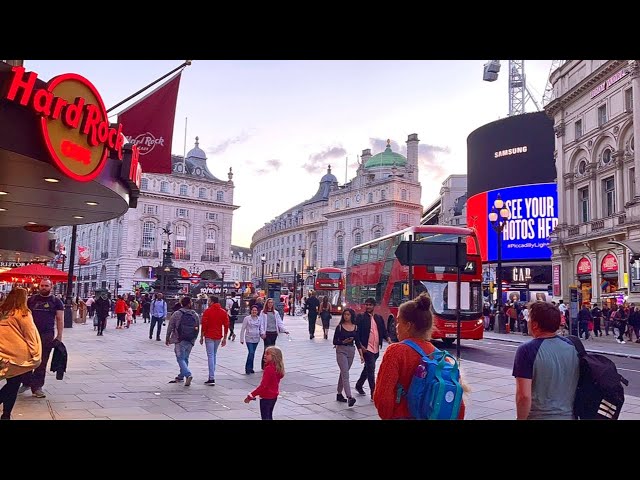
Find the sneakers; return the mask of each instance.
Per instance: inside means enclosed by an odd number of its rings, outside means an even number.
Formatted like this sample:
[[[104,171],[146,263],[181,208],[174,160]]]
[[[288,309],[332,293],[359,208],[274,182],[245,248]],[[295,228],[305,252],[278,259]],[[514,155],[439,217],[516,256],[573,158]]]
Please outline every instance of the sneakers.
[[[235,341],[236,337],[236,336],[235,332],[232,336],[232,341]]]
[[[187,376],[185,382],[185,386],[190,386],[193,377],[191,376]]]
[[[349,397],[348,402],[348,406],[351,407],[356,403],[356,399],[352,397]]]
[[[362,395],[366,395],[366,394],[362,386],[357,386],[356,384],[355,389],[358,394]]]
[[[26,385],[21,385],[18,391],[19,394],[21,394],[27,391],[30,387]]]
[[[180,383],[184,381],[184,378],[176,377],[174,379],[168,382],[168,383],[172,384],[173,383]]]
[[[46,398],[46,395],[40,388],[32,393],[32,396],[38,398]]]
[[[215,379],[209,379],[203,383],[206,385],[210,385],[215,386]]]
[[[346,403],[347,401],[347,399],[341,394],[343,393],[338,393],[336,396],[336,401]]]

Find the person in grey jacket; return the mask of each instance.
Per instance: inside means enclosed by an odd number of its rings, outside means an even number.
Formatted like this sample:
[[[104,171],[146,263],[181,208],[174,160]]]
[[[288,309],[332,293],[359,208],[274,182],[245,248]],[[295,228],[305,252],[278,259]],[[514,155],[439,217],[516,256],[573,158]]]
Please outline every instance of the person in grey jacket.
[[[179,383],[183,381],[185,386],[190,386],[192,379],[192,374],[188,367],[191,350],[194,345],[199,333],[200,325],[200,319],[198,315],[192,308],[191,297],[185,296],[180,301],[181,308],[173,313],[171,317],[167,328],[166,341],[166,345],[174,344],[176,358],[180,369],[179,374],[172,380],[168,383]],[[187,315],[193,316],[195,320],[196,328],[195,334],[192,339],[184,340],[180,340],[179,336],[181,320]]]
[[[245,368],[245,374],[251,374],[255,373],[254,369],[254,364],[255,352],[260,340],[260,318],[258,315],[258,307],[254,305],[251,307],[250,314],[244,318],[241,329],[240,336],[240,342],[242,345],[246,341],[248,352]]]

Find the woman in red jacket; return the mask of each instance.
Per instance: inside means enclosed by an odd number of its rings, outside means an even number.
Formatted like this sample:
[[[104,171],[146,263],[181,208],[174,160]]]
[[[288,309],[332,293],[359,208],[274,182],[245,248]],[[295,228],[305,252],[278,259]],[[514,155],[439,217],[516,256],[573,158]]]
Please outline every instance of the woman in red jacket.
[[[117,325],[116,329],[122,329],[124,325],[127,311],[128,307],[122,296],[123,295],[118,295],[118,298],[116,302],[114,312],[117,317]]]
[[[384,354],[377,376],[373,400],[381,419],[411,419],[406,396],[400,396],[400,402],[396,402],[398,384],[402,386],[404,392],[408,391],[412,377],[420,361],[420,355],[407,344],[399,343],[393,343],[388,346]],[[431,310],[431,300],[425,292],[413,300],[407,301],[399,307],[396,327],[399,341],[409,339],[414,342],[428,355],[434,352],[435,348],[430,341],[431,333],[433,326],[433,318]],[[458,419],[464,419],[465,407],[464,400],[461,405]],[[463,391],[468,391],[467,387],[462,383]]]
[[[248,403],[260,395],[260,408],[262,420],[273,420],[272,415],[279,392],[279,384],[285,373],[283,354],[280,348],[275,346],[269,346],[266,350],[264,354],[265,365],[262,379],[260,385],[245,398],[244,402]]]

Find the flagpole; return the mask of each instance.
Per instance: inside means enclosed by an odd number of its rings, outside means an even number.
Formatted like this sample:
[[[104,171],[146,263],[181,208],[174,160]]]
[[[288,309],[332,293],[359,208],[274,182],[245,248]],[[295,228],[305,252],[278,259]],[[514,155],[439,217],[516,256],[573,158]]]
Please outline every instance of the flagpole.
[[[191,60],[186,60],[183,64],[151,83],[141,89],[115,105],[107,109],[107,113],[113,110],[127,102],[140,94],[159,82],[178,71],[190,65],[191,65]]]
[[[186,174],[186,158],[187,138],[187,118],[189,117],[185,117],[185,128],[184,145],[183,164],[183,174]]]

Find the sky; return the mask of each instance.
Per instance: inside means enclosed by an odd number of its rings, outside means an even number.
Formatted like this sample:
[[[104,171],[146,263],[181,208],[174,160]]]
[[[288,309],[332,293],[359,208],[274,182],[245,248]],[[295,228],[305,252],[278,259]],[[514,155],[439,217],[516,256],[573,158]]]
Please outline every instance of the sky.
[[[232,245],[249,247],[253,233],[266,223],[293,206],[313,196],[329,164],[340,185],[355,176],[358,158],[363,149],[371,148],[373,155],[384,150],[387,138],[391,140],[392,150],[405,154],[408,134],[417,133],[420,141],[419,161],[423,208],[437,199],[442,182],[449,174],[466,174],[466,138],[474,129],[508,115],[508,60],[503,60],[498,80],[490,83],[482,80],[484,60],[336,60],[258,60],[195,60],[183,71],[177,103],[172,148],[174,154],[183,155],[185,150],[185,118],[187,134],[186,152],[193,148],[196,135],[207,156],[208,168],[218,179],[227,180],[228,167],[234,167],[234,204],[241,207],[234,211]],[[94,84],[109,108],[180,65],[185,60],[25,60],[25,69],[36,72],[44,81],[63,73],[75,73],[85,76]],[[527,85],[540,107],[552,60],[524,60]],[[114,111],[120,111],[136,101],[137,97]],[[536,111],[535,106],[529,102],[526,111]]]

